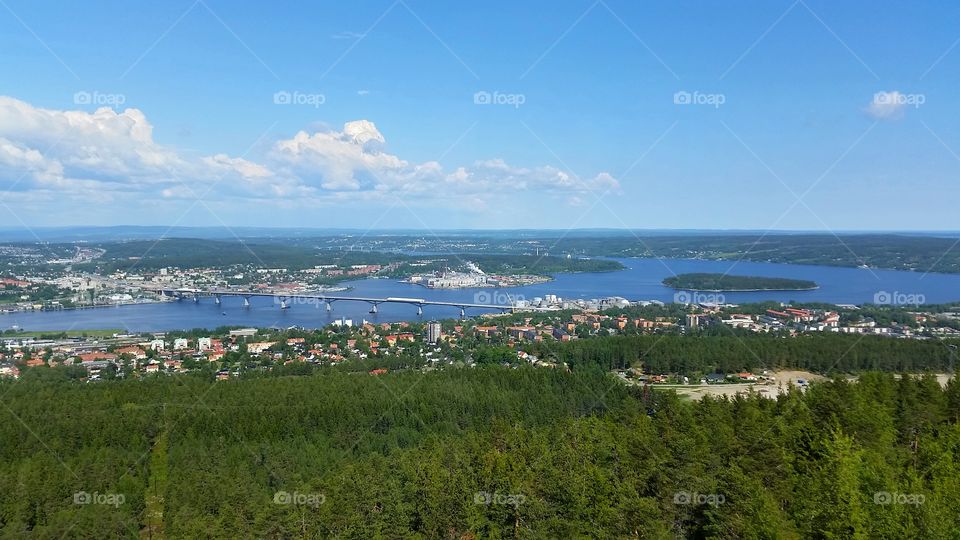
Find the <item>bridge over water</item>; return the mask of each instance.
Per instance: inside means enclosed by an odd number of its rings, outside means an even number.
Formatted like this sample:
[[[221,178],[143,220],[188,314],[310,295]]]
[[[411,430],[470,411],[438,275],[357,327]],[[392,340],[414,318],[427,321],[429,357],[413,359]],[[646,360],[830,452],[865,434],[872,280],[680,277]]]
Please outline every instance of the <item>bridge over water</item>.
[[[336,296],[320,293],[298,293],[258,292],[227,290],[205,290],[186,288],[160,289],[161,294],[181,300],[185,298],[192,298],[194,302],[199,302],[202,297],[213,297],[218,305],[222,302],[222,297],[243,297],[244,307],[250,307],[250,297],[273,297],[279,304],[281,309],[288,309],[292,303],[302,303],[306,300],[312,303],[324,302],[328,311],[332,311],[332,303],[339,301],[365,302],[371,305],[370,313],[377,313],[377,306],[384,303],[408,304],[417,306],[418,315],[422,315],[424,306],[444,306],[460,308],[460,314],[461,318],[465,317],[466,309],[475,308],[505,312],[513,312],[519,309],[530,310],[536,310],[540,308],[519,308],[513,305],[436,301],[419,298],[395,297],[378,298],[347,296]]]

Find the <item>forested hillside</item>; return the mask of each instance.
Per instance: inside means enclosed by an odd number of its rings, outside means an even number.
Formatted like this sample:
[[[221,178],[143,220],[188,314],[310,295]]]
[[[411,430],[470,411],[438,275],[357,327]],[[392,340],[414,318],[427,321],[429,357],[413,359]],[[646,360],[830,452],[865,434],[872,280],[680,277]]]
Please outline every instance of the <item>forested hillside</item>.
[[[693,537],[736,538],[780,537],[947,538],[960,529],[960,384],[941,389],[935,380],[867,373],[857,383],[829,382],[790,392],[775,401],[757,396],[683,403],[672,392],[629,389],[599,371],[482,367],[378,376],[325,370],[303,377],[259,377],[214,383],[195,376],[86,384],[69,381],[55,370],[37,370],[18,382],[0,383],[0,529],[3,537],[324,538],[440,538]]]
[[[579,340],[562,343],[543,342],[526,346],[530,351],[546,358],[554,358],[576,368],[592,366],[608,370],[641,367],[652,373],[681,373],[691,375],[719,372],[725,373],[761,369],[798,369],[830,374],[875,370],[892,372],[951,371],[956,361],[957,340],[907,340],[873,336],[834,334],[821,334],[791,337],[747,333],[731,336],[729,330],[725,330],[726,335],[687,336],[670,334],[605,337],[601,339]]]

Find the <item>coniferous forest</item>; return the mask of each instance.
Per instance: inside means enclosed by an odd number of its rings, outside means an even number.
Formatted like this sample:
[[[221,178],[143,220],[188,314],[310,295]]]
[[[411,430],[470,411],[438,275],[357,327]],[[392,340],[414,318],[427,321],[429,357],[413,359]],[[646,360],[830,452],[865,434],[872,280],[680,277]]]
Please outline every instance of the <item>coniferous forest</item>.
[[[597,368],[565,370],[493,366],[378,375],[321,370],[302,376],[261,376],[216,382],[194,375],[84,384],[51,367],[30,371],[18,382],[0,383],[0,530],[4,538],[573,538],[953,538],[960,527],[960,386],[955,381],[942,388],[934,378],[864,372],[856,383],[838,379],[788,391],[775,400],[755,395],[685,402],[669,391],[625,386]]]

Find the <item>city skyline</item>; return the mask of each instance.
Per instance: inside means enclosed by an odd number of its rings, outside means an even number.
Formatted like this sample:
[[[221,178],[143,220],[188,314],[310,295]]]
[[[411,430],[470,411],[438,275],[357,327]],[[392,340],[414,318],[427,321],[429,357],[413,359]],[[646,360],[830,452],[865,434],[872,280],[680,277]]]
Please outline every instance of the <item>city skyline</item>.
[[[950,204],[958,194],[960,132],[947,121],[958,105],[948,97],[960,57],[956,24],[960,9],[913,6],[908,10],[871,10],[868,3],[834,4],[810,0],[761,3],[735,10],[718,3],[638,6],[611,1],[516,6],[498,2],[456,7],[411,1],[372,2],[357,6],[299,6],[282,10],[250,3],[239,9],[218,1],[176,2],[129,12],[56,5],[11,1],[0,12],[0,46],[19,52],[1,60],[7,76],[0,84],[0,228],[102,225],[328,227],[362,229],[699,229],[841,231],[876,230],[955,230]]]

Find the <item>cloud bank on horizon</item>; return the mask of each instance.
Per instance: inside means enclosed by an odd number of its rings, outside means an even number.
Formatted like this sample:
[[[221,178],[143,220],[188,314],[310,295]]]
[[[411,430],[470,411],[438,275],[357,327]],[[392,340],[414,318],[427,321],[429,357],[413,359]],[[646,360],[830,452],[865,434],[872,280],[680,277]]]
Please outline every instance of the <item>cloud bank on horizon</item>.
[[[448,171],[437,161],[414,163],[386,151],[387,141],[371,120],[348,121],[341,130],[300,131],[288,139],[276,140],[257,160],[223,154],[194,157],[153,140],[153,126],[143,112],[132,107],[119,112],[106,106],[93,112],[43,109],[12,97],[0,96],[0,177],[9,201],[39,201],[69,198],[102,204],[152,196],[170,200],[193,200],[221,187],[217,196],[290,206],[319,205],[346,200],[391,200],[401,196],[412,204],[443,204],[471,211],[483,211],[491,198],[505,191],[553,194],[574,203],[591,191],[597,195],[620,190],[620,182],[606,171],[584,180],[554,166],[519,167],[498,159],[481,160]]]

